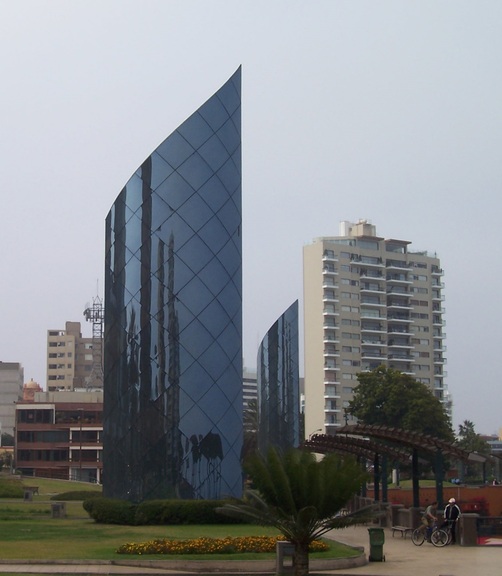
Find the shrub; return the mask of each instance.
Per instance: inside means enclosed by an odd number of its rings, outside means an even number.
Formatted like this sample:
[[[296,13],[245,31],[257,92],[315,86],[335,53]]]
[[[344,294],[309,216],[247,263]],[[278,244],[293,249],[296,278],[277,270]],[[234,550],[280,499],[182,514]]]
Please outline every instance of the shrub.
[[[23,486],[21,480],[12,478],[0,478],[0,498],[23,498],[24,494]]]
[[[136,505],[126,501],[99,497],[95,497],[86,500],[82,503],[84,508],[97,523],[126,525],[136,525],[135,518]]]
[[[108,523],[138,525],[187,525],[210,524],[229,524],[242,523],[240,519],[235,519],[219,514],[216,510],[226,502],[217,500],[154,500],[146,501],[137,505],[123,501],[98,497],[88,499],[83,502],[83,507],[94,520],[99,523]]]
[[[66,501],[79,501],[102,497],[102,493],[95,491],[78,490],[80,491],[71,491],[62,493],[55,495],[50,498],[51,500]]]

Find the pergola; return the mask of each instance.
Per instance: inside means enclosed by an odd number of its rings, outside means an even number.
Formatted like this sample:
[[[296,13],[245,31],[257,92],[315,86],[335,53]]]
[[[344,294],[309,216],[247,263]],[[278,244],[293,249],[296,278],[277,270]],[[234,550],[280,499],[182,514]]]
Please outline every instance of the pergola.
[[[349,453],[373,462],[374,484],[374,497],[375,501],[380,501],[380,482],[382,486],[382,501],[387,503],[387,464],[390,457],[391,462],[412,463],[413,507],[420,507],[419,494],[419,450],[431,453],[435,460],[435,475],[437,500],[439,505],[443,505],[443,467],[444,457],[449,456],[462,461],[469,461],[486,462],[487,458],[477,453],[468,452],[450,443],[429,435],[387,426],[357,424],[339,427],[334,435],[318,434],[313,434],[304,442],[303,447],[308,450],[316,453],[325,454],[333,452]]]

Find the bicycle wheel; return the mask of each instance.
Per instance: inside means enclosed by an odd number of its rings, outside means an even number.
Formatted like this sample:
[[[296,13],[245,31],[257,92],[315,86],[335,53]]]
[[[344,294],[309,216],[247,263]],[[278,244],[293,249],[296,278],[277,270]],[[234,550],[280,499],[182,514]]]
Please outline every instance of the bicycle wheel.
[[[448,542],[449,537],[447,531],[442,529],[437,529],[432,532],[431,537],[431,541],[433,545],[437,547],[441,547],[445,546]]]
[[[412,539],[413,544],[417,546],[421,546],[424,543],[425,539],[425,535],[424,531],[420,528],[416,528],[412,533],[411,539]]]

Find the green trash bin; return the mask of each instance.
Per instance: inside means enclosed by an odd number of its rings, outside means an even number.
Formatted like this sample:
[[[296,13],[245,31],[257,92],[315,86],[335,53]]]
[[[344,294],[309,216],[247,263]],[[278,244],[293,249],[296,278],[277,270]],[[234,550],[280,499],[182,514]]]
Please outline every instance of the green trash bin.
[[[383,545],[385,541],[385,536],[383,528],[368,528],[370,543],[370,548],[369,561],[385,561],[385,557],[383,553]]]

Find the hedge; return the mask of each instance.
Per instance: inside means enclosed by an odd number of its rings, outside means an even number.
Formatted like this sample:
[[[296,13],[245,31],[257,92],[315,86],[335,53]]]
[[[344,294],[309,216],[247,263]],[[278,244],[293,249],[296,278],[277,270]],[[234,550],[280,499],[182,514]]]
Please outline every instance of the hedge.
[[[134,504],[126,501],[99,497],[86,500],[82,504],[92,519],[99,523],[137,525],[170,525],[229,524],[241,523],[240,520],[228,517],[216,512],[216,508],[223,506],[227,502],[220,500],[152,500],[143,502],[139,504]]]

